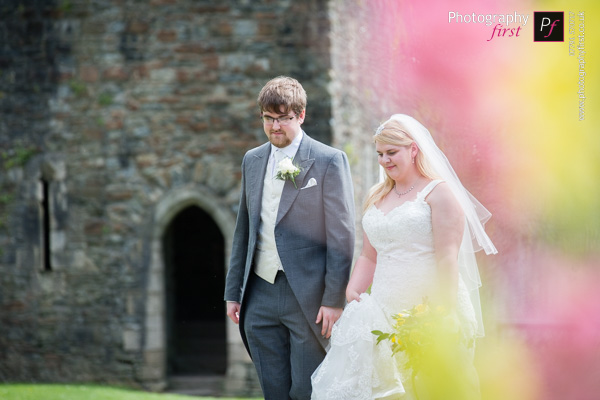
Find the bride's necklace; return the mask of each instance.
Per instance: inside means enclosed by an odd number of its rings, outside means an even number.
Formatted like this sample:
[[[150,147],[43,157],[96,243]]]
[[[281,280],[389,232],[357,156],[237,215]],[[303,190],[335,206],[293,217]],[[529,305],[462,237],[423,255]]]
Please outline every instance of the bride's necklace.
[[[397,190],[396,185],[393,186],[394,191],[398,197],[400,197],[407,194],[414,189],[414,183],[409,189],[404,192],[400,193]]]

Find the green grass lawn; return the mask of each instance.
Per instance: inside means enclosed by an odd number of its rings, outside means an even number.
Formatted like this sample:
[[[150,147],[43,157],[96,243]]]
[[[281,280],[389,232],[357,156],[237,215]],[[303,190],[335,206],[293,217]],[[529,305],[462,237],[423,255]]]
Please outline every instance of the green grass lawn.
[[[240,400],[242,399],[226,398],[201,397],[171,394],[151,393],[130,389],[93,385],[73,385],[51,384],[0,384],[0,399],[5,400]]]

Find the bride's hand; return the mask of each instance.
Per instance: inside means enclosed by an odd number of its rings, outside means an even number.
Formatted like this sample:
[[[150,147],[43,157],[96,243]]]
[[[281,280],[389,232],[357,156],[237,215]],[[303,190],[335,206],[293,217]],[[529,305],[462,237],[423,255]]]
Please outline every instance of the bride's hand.
[[[346,299],[348,303],[350,303],[355,300],[359,302],[360,302],[360,293],[356,291],[347,291],[346,294]]]

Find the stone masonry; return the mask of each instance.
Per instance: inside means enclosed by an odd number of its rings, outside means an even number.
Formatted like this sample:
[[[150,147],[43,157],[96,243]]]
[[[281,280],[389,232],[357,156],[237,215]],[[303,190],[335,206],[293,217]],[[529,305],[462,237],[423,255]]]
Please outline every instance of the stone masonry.
[[[210,215],[221,231],[229,252],[238,201],[241,158],[247,150],[265,141],[255,100],[262,85],[274,75],[292,75],[302,82],[309,96],[306,131],[319,140],[335,144],[330,127],[331,112],[328,3],[324,1],[277,1],[107,0],[1,1],[0,7],[0,247],[0,381],[87,382],[112,382],[161,390],[167,385],[164,268],[162,237],[170,221],[187,206],[197,206]],[[242,382],[252,373],[235,326],[227,326],[228,374]]]

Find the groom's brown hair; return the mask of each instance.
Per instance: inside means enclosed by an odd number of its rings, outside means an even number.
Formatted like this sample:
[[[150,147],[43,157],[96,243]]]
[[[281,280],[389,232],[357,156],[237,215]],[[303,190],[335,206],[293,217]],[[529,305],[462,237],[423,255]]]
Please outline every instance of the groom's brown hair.
[[[287,114],[291,110],[299,115],[306,107],[307,101],[307,96],[305,91],[301,84],[296,79],[285,76],[279,76],[268,81],[260,92],[257,100],[261,112],[267,111],[278,114],[282,113],[279,107],[284,106],[284,112]]]

